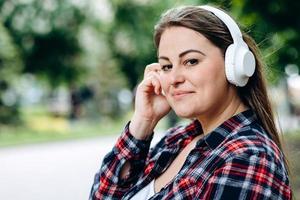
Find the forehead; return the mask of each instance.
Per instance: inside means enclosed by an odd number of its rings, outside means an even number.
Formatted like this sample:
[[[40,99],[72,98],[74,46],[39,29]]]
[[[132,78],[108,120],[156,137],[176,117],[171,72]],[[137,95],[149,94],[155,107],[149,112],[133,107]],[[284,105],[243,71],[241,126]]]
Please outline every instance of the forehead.
[[[182,27],[178,27],[174,26],[174,27],[167,28],[163,33],[160,40],[158,51],[158,55],[161,55],[166,56],[166,54],[179,53],[188,49],[196,49],[209,50],[213,46],[211,42],[205,37],[200,33],[188,28]]]

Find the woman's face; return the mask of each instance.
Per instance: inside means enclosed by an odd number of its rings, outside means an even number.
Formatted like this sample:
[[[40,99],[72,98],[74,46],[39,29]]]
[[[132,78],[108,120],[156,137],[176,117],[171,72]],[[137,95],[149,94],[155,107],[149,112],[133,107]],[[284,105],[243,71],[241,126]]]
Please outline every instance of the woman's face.
[[[229,88],[232,87],[227,81],[225,75],[224,62],[224,58],[220,49],[213,44],[201,34],[191,29],[183,27],[170,27],[163,32],[158,49],[159,62],[161,66],[160,79],[162,88],[169,103],[178,116],[186,118],[195,118],[200,116],[215,113],[224,104],[229,97]]]

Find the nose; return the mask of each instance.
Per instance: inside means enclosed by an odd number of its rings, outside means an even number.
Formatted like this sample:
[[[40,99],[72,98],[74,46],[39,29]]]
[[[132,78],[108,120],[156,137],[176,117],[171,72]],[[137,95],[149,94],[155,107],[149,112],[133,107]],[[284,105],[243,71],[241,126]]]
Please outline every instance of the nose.
[[[178,87],[178,85],[182,84],[185,80],[183,72],[179,69],[175,67],[174,67],[169,75],[170,75],[170,84],[174,87]]]

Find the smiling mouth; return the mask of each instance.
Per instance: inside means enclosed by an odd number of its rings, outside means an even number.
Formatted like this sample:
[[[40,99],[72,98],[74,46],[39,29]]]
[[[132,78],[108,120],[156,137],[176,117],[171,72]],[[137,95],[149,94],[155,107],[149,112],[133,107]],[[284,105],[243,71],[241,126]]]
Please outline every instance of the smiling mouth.
[[[188,96],[193,93],[195,92],[189,92],[181,91],[179,92],[174,92],[172,95],[175,100],[178,100]]]

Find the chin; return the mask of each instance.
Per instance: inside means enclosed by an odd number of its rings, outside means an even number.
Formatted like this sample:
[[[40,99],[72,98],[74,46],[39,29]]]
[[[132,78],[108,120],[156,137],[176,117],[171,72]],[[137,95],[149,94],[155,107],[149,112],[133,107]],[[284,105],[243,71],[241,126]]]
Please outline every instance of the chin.
[[[183,118],[189,119],[193,119],[197,118],[202,115],[206,113],[208,111],[205,108],[201,107],[195,107],[189,106],[179,107],[174,106],[172,108],[178,117]]]
[[[195,118],[195,117],[194,113],[190,112],[186,111],[188,110],[182,111],[174,109],[174,111],[178,117],[182,118],[191,119]]]

